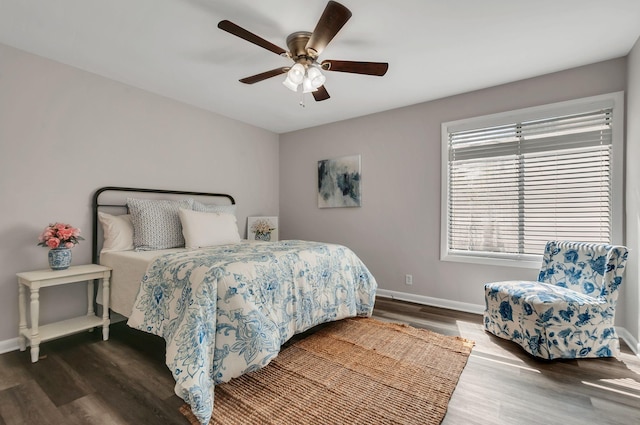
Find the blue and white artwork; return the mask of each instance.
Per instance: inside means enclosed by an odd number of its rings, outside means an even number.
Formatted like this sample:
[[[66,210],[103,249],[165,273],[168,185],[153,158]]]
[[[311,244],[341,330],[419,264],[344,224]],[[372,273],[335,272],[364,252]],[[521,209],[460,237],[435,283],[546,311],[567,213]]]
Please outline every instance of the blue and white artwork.
[[[361,207],[361,159],[360,155],[352,155],[338,158],[318,161],[318,208],[346,207]]]

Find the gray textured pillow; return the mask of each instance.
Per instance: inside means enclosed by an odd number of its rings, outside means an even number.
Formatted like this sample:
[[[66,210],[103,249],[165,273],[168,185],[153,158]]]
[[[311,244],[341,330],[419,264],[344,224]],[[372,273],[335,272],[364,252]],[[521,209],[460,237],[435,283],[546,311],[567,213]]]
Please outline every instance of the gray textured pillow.
[[[136,251],[145,251],[183,247],[185,243],[182,232],[182,228],[179,213],[179,208],[192,209],[193,203],[193,199],[178,200],[155,200],[128,198],[127,203],[134,231],[133,238],[134,247]]]
[[[236,205],[226,205],[204,204],[197,201],[193,201],[193,211],[213,213],[227,213],[231,214],[235,216],[236,212]]]

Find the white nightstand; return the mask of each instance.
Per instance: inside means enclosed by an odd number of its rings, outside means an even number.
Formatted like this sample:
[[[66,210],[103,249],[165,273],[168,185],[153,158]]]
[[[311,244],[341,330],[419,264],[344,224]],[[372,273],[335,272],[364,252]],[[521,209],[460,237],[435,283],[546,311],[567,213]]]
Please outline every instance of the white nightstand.
[[[112,270],[108,267],[93,264],[89,265],[72,266],[65,270],[45,270],[17,273],[19,294],[19,347],[21,351],[26,351],[26,339],[30,340],[32,364],[37,362],[39,357],[39,346],[41,342],[100,326],[103,326],[103,339],[108,341],[109,331],[109,281]],[[83,281],[87,281],[87,292],[88,308],[87,315],[49,324],[39,327],[39,292],[40,288],[60,285]],[[96,316],[93,309],[94,279],[103,279],[103,312],[102,319]],[[31,328],[27,328],[26,317],[26,306],[25,287],[30,288],[30,306]]]

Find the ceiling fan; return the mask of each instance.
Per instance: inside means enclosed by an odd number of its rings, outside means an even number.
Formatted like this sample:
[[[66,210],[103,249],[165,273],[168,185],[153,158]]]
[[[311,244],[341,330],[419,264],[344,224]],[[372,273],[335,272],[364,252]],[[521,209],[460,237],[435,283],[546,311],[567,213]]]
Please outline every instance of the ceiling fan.
[[[286,40],[288,51],[262,38],[227,20],[223,20],[218,23],[218,28],[284,57],[290,58],[295,63],[289,67],[281,67],[238,80],[246,84],[252,84],[286,73],[287,77],[283,83],[287,87],[294,91],[298,91],[298,87],[302,87],[302,93],[312,93],[316,101],[326,100],[330,97],[324,85],[325,77],[321,71],[335,71],[377,76],[382,76],[388,71],[388,63],[335,60],[324,60],[318,63],[318,58],[329,43],[352,16],[351,11],[341,4],[334,1],[329,1],[313,32],[301,31],[290,34]]]

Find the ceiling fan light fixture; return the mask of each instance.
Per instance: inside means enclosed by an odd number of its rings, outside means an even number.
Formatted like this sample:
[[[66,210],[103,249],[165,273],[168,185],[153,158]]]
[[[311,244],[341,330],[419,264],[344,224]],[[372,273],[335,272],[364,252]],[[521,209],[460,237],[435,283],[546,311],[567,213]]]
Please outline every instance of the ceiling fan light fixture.
[[[318,88],[314,86],[312,81],[309,77],[305,77],[302,84],[303,89],[303,93],[308,93],[312,92],[317,91]]]
[[[295,83],[290,79],[288,75],[287,75],[286,79],[283,81],[283,85],[289,89],[295,92],[296,92],[299,84]]]
[[[310,67],[307,72],[307,76],[313,88],[316,89],[318,88],[324,84],[326,80],[326,78],[322,73],[317,67]]]
[[[291,80],[292,83],[297,84],[301,84],[305,76],[306,71],[305,67],[301,64],[297,63],[291,67],[287,74],[287,78]]]

